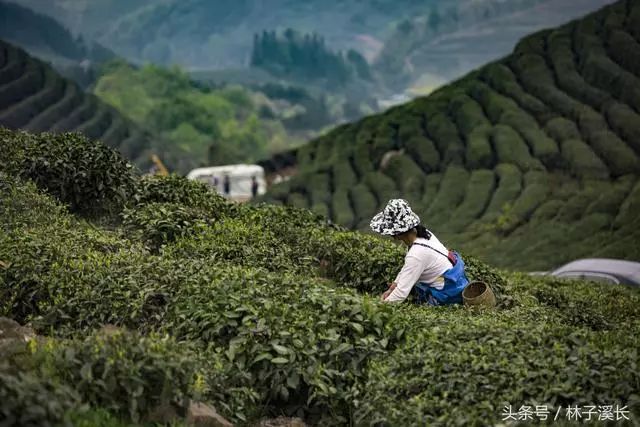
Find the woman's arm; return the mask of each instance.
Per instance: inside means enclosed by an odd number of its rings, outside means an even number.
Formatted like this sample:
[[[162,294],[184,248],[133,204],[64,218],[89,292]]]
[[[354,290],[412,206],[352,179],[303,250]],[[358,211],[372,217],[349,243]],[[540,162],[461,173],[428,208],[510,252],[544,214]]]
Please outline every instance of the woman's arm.
[[[396,281],[388,284],[388,289],[382,294],[381,299],[384,301],[392,292],[396,287],[397,285]]]
[[[405,300],[413,287],[418,280],[424,269],[423,261],[413,255],[408,255],[405,259],[404,265],[394,282],[396,285],[392,292],[383,300],[386,302],[400,302]]]

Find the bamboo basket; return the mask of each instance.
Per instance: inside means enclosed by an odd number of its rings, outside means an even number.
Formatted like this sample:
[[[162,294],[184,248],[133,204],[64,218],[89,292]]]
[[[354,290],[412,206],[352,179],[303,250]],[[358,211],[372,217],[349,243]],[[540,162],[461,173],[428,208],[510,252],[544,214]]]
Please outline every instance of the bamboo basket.
[[[468,284],[462,292],[463,302],[465,306],[475,306],[488,307],[492,308],[496,306],[496,301],[495,294],[487,283],[480,281],[475,281]]]

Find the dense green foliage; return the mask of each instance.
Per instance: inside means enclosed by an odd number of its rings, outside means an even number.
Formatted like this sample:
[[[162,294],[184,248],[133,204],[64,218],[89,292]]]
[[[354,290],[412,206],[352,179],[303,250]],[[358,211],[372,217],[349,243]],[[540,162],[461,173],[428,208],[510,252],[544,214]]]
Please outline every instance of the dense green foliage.
[[[260,119],[260,105],[264,105],[251,92],[238,87],[229,87],[212,90],[199,86],[190,80],[187,74],[178,69],[165,69],[151,65],[137,69],[125,63],[115,62],[105,67],[94,91],[98,97],[117,108],[139,125],[154,130],[164,138],[165,142],[158,152],[170,169],[185,173],[195,167],[212,164],[223,164],[251,162],[264,157],[268,154],[288,146],[286,131],[277,120]]]
[[[586,283],[567,283],[500,272],[464,253],[468,278],[489,282],[498,296],[499,308],[485,312],[459,306],[428,308],[411,304],[384,304],[377,298],[402,265],[404,250],[390,241],[344,229],[307,210],[271,205],[232,205],[203,185],[179,177],[139,179],[121,225],[100,226],[74,216],[59,201],[42,192],[42,183],[21,178],[2,169],[0,182],[0,314],[31,325],[46,337],[0,345],[0,413],[13,425],[65,424],[119,426],[153,419],[156,408],[168,405],[180,414],[191,400],[205,401],[242,426],[265,416],[296,413],[316,425],[372,424],[397,425],[444,422],[457,425],[481,425],[498,422],[504,405],[546,404],[552,407],[620,402],[627,405],[633,417],[640,416],[637,340],[640,294],[635,289]],[[470,175],[470,186],[483,188],[489,171]],[[51,144],[63,144],[64,137],[51,137]],[[526,177],[525,185],[535,185],[536,177]]]
[[[307,138],[318,134],[324,127],[348,117],[361,117],[360,105],[353,105],[349,97],[331,98],[325,94],[282,83],[231,85],[215,82],[203,77],[201,82],[194,81],[180,68],[167,69],[152,65],[136,68],[123,62],[114,62],[104,66],[94,91],[98,97],[115,107],[140,126],[153,130],[163,138],[157,145],[157,152],[170,169],[185,174],[192,168],[207,165],[253,162],[267,158],[271,154],[299,145]]]
[[[67,205],[72,212],[91,215],[103,215],[121,211],[126,201],[134,194],[135,180],[132,166],[118,154],[101,143],[91,141],[79,134],[50,134],[46,133],[35,135],[24,132],[16,133],[0,127],[0,140],[4,148],[0,154],[0,162],[5,172],[34,182]]]
[[[584,18],[555,29],[538,32],[522,40],[511,55],[481,68],[431,95],[331,131],[295,152],[298,171],[296,193],[311,195],[310,208],[343,225],[366,231],[370,219],[393,197],[407,198],[427,227],[452,246],[475,253],[485,261],[504,267],[535,270],[547,269],[582,256],[595,255],[639,260],[640,216],[628,210],[637,203],[640,168],[640,115],[637,108],[639,70],[624,62],[618,48],[608,41],[614,36],[628,40],[635,32],[640,3],[620,1]],[[289,203],[287,192],[275,186],[264,200]],[[625,55],[639,55],[640,45],[628,42]],[[346,198],[343,187],[352,189]],[[629,90],[621,90],[622,79]]]
[[[51,131],[55,132],[78,131],[92,139],[100,140],[109,146],[116,148],[127,158],[142,166],[149,162],[147,150],[155,143],[149,135],[143,132],[119,113],[92,95],[85,94],[75,83],[62,78],[48,65],[27,55],[24,51],[0,40],[0,125],[13,129],[22,129],[32,132]],[[51,42],[56,38],[51,35]]]

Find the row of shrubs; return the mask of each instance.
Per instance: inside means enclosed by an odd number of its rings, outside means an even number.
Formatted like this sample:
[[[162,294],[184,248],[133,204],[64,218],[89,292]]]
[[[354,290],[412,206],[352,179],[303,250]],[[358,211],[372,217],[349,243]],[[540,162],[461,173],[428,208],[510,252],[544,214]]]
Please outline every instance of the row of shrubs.
[[[117,148],[130,159],[146,164],[149,160],[144,158],[146,150],[150,148],[150,140],[130,123],[123,119],[119,112],[100,102],[95,96],[85,93],[74,83],[59,76],[51,66],[31,57],[23,50],[0,40],[0,60],[4,63],[0,80],[0,125],[15,129],[25,129],[35,132],[49,131],[62,132],[74,130],[82,133],[92,139],[100,139],[111,147]]]

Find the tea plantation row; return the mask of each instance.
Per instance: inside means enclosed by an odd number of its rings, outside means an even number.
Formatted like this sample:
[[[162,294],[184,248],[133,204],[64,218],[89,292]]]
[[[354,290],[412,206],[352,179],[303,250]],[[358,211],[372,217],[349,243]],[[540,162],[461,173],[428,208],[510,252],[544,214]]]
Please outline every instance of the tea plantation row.
[[[498,310],[477,312],[461,306],[430,308],[410,304],[388,305],[378,299],[403,262],[404,250],[390,241],[346,230],[311,212],[290,207],[232,205],[204,186],[182,178],[141,178],[110,149],[76,135],[33,135],[2,130],[0,136],[7,149],[0,154],[0,315],[31,324],[41,336],[27,343],[3,341],[0,347],[0,415],[11,425],[48,425],[61,424],[118,426],[148,421],[157,407],[170,404],[181,414],[190,399],[208,402],[234,422],[245,426],[265,416],[300,415],[311,425],[483,425],[499,423],[504,405],[627,405],[632,417],[640,417],[638,351],[640,292],[626,287],[608,287],[592,283],[567,283],[499,272],[464,253],[470,278],[490,282],[500,297]],[[121,329],[103,329],[107,323]]]
[[[272,188],[264,200],[311,209],[347,227],[366,231],[369,219],[392,197],[406,198],[428,226],[438,230],[443,239],[478,254],[485,260],[504,267],[535,270],[551,268],[585,254],[639,259],[638,246],[629,243],[637,240],[640,197],[640,33],[640,2],[621,0],[599,11],[557,29],[538,32],[522,40],[511,55],[473,72],[429,96],[336,129],[296,151],[298,177]],[[585,251],[582,239],[587,236],[606,243]]]
[[[127,120],[117,111],[102,102],[93,95],[85,94],[77,84],[62,77],[48,65],[30,56],[23,50],[0,40],[0,125],[15,129],[22,129],[32,132],[53,131],[57,132],[74,131],[80,132],[93,139],[99,139],[108,145],[117,149],[127,158],[140,163],[148,162],[146,150],[150,148],[150,137]]]

